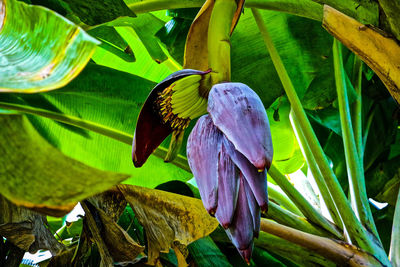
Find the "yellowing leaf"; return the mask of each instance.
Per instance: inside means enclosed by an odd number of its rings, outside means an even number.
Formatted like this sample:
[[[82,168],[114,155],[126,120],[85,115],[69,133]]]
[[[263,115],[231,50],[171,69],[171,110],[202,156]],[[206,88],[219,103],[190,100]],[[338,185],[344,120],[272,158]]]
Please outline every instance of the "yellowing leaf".
[[[400,102],[400,47],[397,41],[384,34],[384,33],[366,25],[364,25],[329,6],[325,5],[324,10],[323,27],[363,60],[380,78],[390,93],[397,102]]]
[[[130,204],[138,219],[145,229],[148,242],[148,262],[153,265],[158,258],[159,252],[168,252],[174,241],[178,241],[181,244],[186,245],[198,239],[208,235],[218,227],[218,221],[209,215],[203,206],[201,200],[163,191],[128,185],[118,185],[119,190],[123,193],[126,199]]]
[[[61,16],[46,8],[37,6],[33,6],[14,0],[1,0],[0,6],[0,92],[19,92],[30,93],[55,89],[65,85],[80,73],[91,57],[98,42],[87,34],[80,28]]]
[[[208,68],[208,51],[207,46],[208,28],[209,22],[214,5],[214,0],[207,0],[202,7],[198,13],[191,26],[188,33],[185,46],[185,52],[183,68],[191,68],[206,71]]]
[[[104,191],[116,184],[130,177],[124,174],[103,171],[87,166],[80,162],[67,157],[44,140],[28,121],[25,117],[14,115],[0,115],[0,152],[1,156],[0,167],[0,194],[17,204],[54,216],[62,216],[71,210],[77,202],[88,197]],[[99,153],[108,153],[99,148]]]

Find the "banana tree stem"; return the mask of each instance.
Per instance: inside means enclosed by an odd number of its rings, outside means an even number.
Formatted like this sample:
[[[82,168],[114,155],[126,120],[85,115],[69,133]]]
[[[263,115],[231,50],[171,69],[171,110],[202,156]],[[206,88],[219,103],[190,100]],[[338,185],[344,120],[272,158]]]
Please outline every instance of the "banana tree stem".
[[[339,266],[380,266],[387,266],[372,255],[361,250],[356,247],[346,243],[307,233],[288,227],[266,219],[261,219],[261,230],[306,248],[313,252],[317,253],[334,262]]]
[[[347,95],[347,89],[341,49],[341,45],[337,39],[334,39],[333,48],[334,69],[338,99],[341,125],[348,176],[349,177],[350,197],[353,208],[363,226],[374,234],[377,240],[379,240],[379,236],[377,232],[370,208],[366,192],[364,173],[357,149],[352,126],[349,103]]]

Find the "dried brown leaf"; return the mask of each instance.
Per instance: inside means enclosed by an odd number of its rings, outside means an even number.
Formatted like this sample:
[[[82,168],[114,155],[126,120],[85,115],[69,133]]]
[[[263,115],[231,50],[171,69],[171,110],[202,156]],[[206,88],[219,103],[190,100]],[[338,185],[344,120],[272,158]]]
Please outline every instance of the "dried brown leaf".
[[[174,241],[178,241],[181,244],[187,245],[192,242],[198,239],[208,235],[216,229],[218,223],[214,218],[209,215],[203,206],[201,200],[163,191],[130,185],[118,185],[118,187],[132,207],[139,221],[145,229],[148,242],[148,264],[155,264],[160,252],[168,252]]]

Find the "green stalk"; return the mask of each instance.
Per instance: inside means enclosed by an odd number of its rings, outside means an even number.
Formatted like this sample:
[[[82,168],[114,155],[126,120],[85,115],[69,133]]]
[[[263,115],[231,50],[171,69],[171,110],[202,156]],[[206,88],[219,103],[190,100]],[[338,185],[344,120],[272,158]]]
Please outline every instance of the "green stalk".
[[[315,134],[307,117],[291,81],[279,55],[274,45],[260,14],[258,10],[252,9],[256,21],[262,35],[271,57],[292,107],[294,113],[297,119],[311,150],[314,155],[319,168],[324,178],[328,188],[331,194],[334,198],[335,204],[343,220],[350,237],[355,240],[360,247],[366,251],[371,253],[377,257],[381,262],[390,264],[382,247],[369,238],[368,234],[365,230],[360,222],[355,215],[332,169],[330,168],[329,163]]]
[[[237,7],[236,0],[216,0],[214,5],[209,23],[208,32],[208,56],[209,66],[212,71],[211,74],[211,83],[214,84],[231,80],[231,74],[230,51],[231,47],[230,40],[230,31],[232,23]]]
[[[268,186],[268,198],[272,201],[284,207],[291,212],[299,216],[304,216],[302,213],[293,202],[289,199],[287,195],[280,191],[278,186],[274,185],[276,184],[269,183]]]
[[[323,5],[314,2],[309,0],[282,0],[278,1],[258,0],[247,0],[245,3],[245,7],[250,8],[256,8],[283,12],[319,21],[322,21],[323,15]],[[137,1],[127,5],[134,13],[145,13],[153,11],[168,9],[187,8],[193,8],[200,7],[204,4],[205,0],[145,0],[141,1]]]
[[[392,231],[391,236],[390,250],[389,254],[389,258],[393,266],[400,266],[400,238],[399,240],[400,234],[400,190],[399,190],[394,214]]]
[[[311,224],[303,217],[298,216],[289,211],[282,208],[278,205],[272,202],[269,203],[268,212],[265,217],[272,219],[280,224],[288,226],[304,232],[321,236],[329,237],[334,238],[335,236],[321,228],[318,227]]]
[[[334,38],[333,49],[333,55],[335,76],[339,107],[340,117],[346,162],[349,181],[351,203],[354,207],[353,208],[359,219],[366,229],[372,232],[379,241],[379,236],[371,212],[366,192],[364,173],[357,149],[352,126],[349,103],[347,95],[347,90],[345,76],[345,71],[343,65],[341,46],[338,40]]]
[[[13,104],[5,102],[0,102],[0,107],[5,109],[17,111],[27,114],[35,115],[47,118],[71,125],[84,129],[89,130],[116,140],[129,145],[132,145],[133,136],[127,133],[99,124],[89,121],[83,120],[77,117],[69,115],[59,113],[37,108],[17,104]],[[172,163],[173,164],[189,172],[191,172],[187,162],[186,158],[179,155]],[[168,150],[163,148],[159,147],[152,153],[157,157],[164,159],[167,154]]]
[[[292,109],[290,113],[290,118],[294,132],[302,150],[302,152],[306,160],[307,164],[310,169],[316,183],[321,194],[323,200],[332,218],[335,223],[339,228],[343,228],[343,222],[336,207],[333,199],[331,195],[323,177],[319,169],[316,161],[305,138],[297,119],[294,114]]]
[[[268,173],[272,178],[281,188],[286,194],[295,204],[305,216],[309,220],[314,223],[320,226],[334,235],[339,239],[343,239],[343,236],[339,230],[329,221],[317,210],[307,201],[304,197],[288,180],[285,175],[284,175],[278,170],[273,163],[268,171]]]
[[[361,165],[363,165],[363,155],[362,132],[362,71],[363,65],[361,59],[356,55],[354,55],[354,60],[352,73],[352,77],[351,81],[353,85],[357,95],[356,99],[352,105],[351,114],[353,128],[355,141]]]

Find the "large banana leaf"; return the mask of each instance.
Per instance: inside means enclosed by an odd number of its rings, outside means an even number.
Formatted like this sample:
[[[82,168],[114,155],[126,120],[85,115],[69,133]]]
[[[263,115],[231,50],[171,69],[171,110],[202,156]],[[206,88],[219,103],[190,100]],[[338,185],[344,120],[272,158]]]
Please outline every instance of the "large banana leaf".
[[[58,90],[41,94],[27,95],[20,95],[6,94],[0,95],[0,101],[12,102],[21,105],[26,108],[40,109],[54,112],[62,116],[71,115],[84,121],[93,122],[111,130],[123,132],[128,138],[132,138],[139,112],[149,92],[155,84],[152,82],[130,74],[93,64],[89,64],[79,77],[63,88]],[[53,145],[69,156],[97,168],[131,174],[132,178],[128,182],[137,185],[154,187],[161,183],[171,180],[186,180],[192,178],[191,174],[171,164],[163,163],[162,159],[152,156],[142,168],[135,169],[131,161],[131,152],[130,141],[122,143],[99,134],[36,116],[30,116],[31,120],[36,129]],[[165,141],[163,147],[168,147],[168,141]]]
[[[15,0],[0,1],[0,64],[1,68],[0,77],[0,92],[24,92],[28,93],[51,90],[64,86],[79,74],[92,56],[98,42],[87,34],[80,28],[61,16],[46,8],[35,6],[31,6]]]

